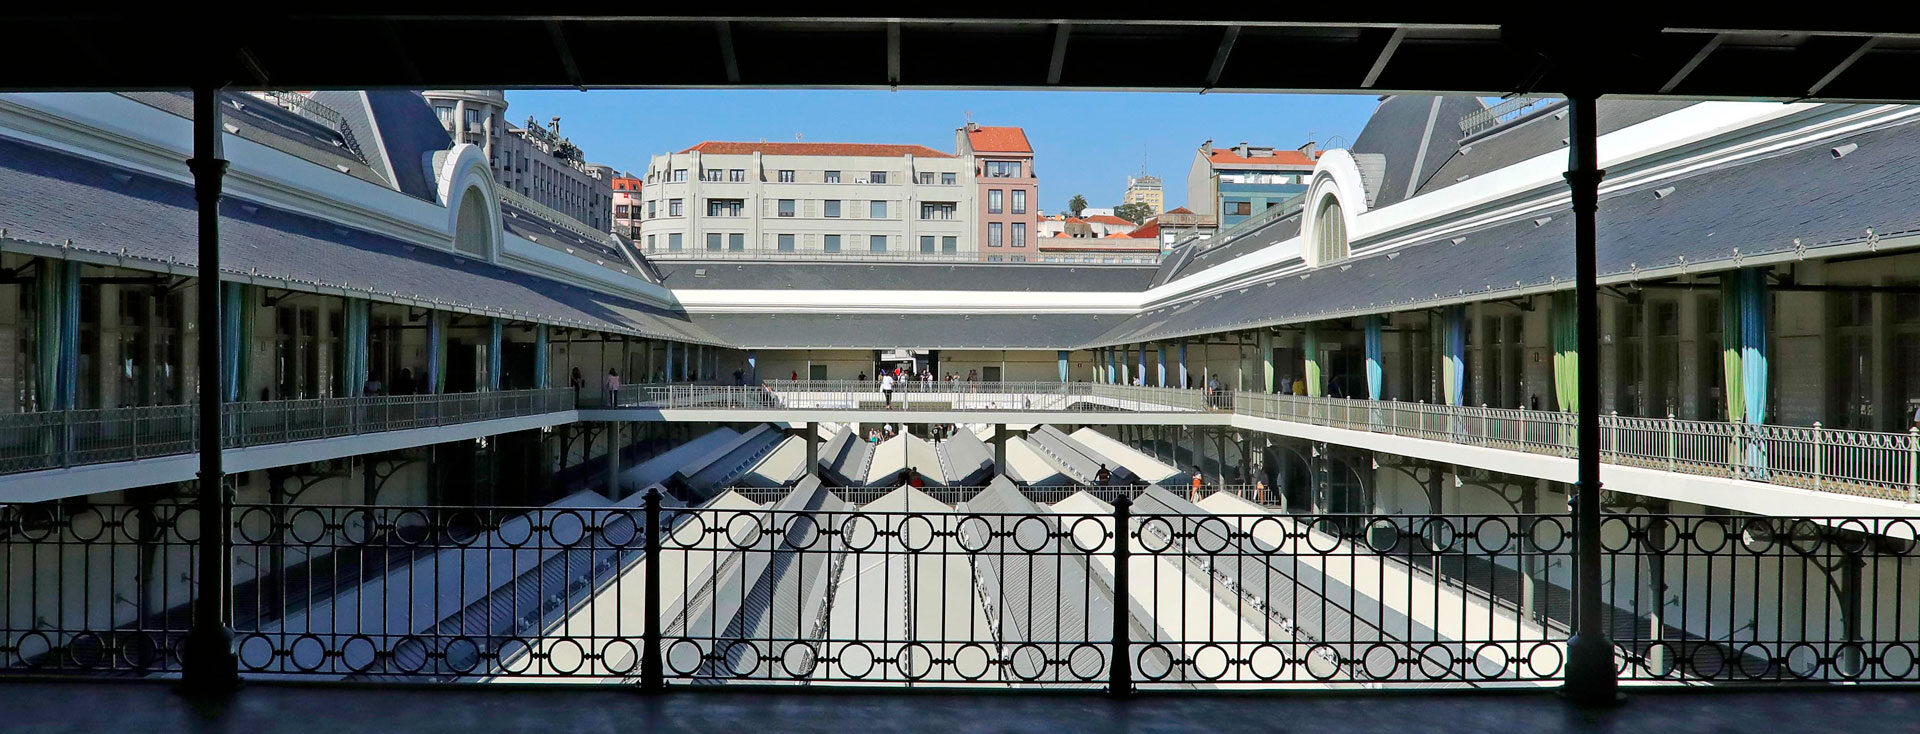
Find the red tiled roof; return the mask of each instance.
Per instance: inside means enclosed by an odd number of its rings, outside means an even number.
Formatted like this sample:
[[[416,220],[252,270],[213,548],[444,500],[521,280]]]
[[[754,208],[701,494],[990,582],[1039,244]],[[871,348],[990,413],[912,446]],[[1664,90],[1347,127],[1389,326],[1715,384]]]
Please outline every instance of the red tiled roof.
[[[1238,155],[1231,149],[1214,149],[1209,157],[1212,164],[1247,165],[1278,165],[1310,167],[1314,165],[1315,159],[1298,150],[1274,150],[1271,157],[1243,157]]]
[[[1112,215],[1097,214],[1085,217],[1085,221],[1092,223],[1096,223],[1112,225],[1135,226],[1133,223],[1125,219]]]
[[[1128,237],[1139,238],[1158,238],[1160,234],[1160,229],[1159,220],[1157,217],[1149,220],[1136,229],[1128,233]]]
[[[1164,214],[1194,214],[1192,211],[1183,206],[1166,212]]]
[[[768,155],[807,156],[837,156],[900,157],[910,154],[917,157],[934,158],[953,158],[957,156],[919,145],[847,143],[765,142],[758,143],[748,142],[706,141],[680,152],[699,152],[715,154],[750,154],[756,152]]]
[[[1022,128],[1018,127],[993,127],[981,126],[968,131],[969,142],[975,152],[1005,152],[1032,153],[1032,148]]]

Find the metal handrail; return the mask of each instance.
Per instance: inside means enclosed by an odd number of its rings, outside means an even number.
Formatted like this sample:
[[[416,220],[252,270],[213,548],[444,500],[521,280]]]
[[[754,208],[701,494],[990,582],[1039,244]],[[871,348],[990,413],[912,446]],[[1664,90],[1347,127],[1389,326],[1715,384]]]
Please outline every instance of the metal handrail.
[[[571,410],[576,406],[573,391],[566,388],[535,389],[423,395],[396,395],[237,402],[222,405],[226,449],[446,425]],[[184,454],[199,449],[197,426],[198,402],[174,405],[36,412],[0,415],[0,474]]]
[[[814,250],[783,251],[758,249],[740,250],[713,250],[692,248],[676,251],[651,249],[642,253],[649,260],[712,261],[885,262],[942,262],[947,263],[986,264],[985,252],[923,252],[916,249],[877,251],[849,249],[833,252]],[[1136,262],[1126,263],[1070,263],[1076,265],[1145,265],[1158,263],[1161,257],[1156,253],[1129,254]],[[1023,263],[991,263],[996,264],[1043,264],[1038,260],[1030,260]]]

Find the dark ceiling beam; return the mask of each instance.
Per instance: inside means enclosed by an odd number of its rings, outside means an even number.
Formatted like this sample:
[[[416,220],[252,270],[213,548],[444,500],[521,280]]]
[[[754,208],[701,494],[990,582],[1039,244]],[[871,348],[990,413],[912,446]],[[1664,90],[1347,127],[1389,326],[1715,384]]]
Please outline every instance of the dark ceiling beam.
[[[425,86],[422,81],[422,77],[405,43],[402,42],[393,24],[381,24],[380,29],[380,35],[385,41],[389,52],[397,62],[397,67],[410,86],[417,87]]]
[[[1058,85],[1062,77],[1070,32],[1071,24],[1065,23],[1055,25],[1055,33],[1047,77],[1047,85]]]
[[[897,22],[890,22],[887,26],[887,62],[886,77],[889,85],[898,85],[901,80],[901,24]]]
[[[1234,46],[1239,36],[1241,29],[1239,25],[1231,25],[1223,29],[1222,37],[1204,83],[1204,88],[1211,88],[1217,85],[1225,69]]]
[[[1851,67],[1876,46],[1881,39],[1877,37],[1865,37],[1850,54],[1832,68],[1811,86],[1805,95],[1808,97],[1816,97],[1830,84]]]
[[[1727,35],[1723,33],[1716,33],[1710,36],[1707,40],[1685,64],[1673,74],[1660,90],[1663,94],[1670,93],[1675,89],[1705,61],[1722,43]]]
[[[584,91],[586,87],[570,48],[562,21],[554,20],[546,22],[547,31],[563,69],[572,86]]]
[[[732,22],[723,20],[716,22],[718,44],[723,64],[725,77],[730,84],[740,84],[741,78],[732,31]]]
[[[1406,27],[1395,28],[1379,52],[1375,61],[1361,83],[1361,88],[1368,89],[1375,87],[1380,76],[1403,41],[1408,31]]]

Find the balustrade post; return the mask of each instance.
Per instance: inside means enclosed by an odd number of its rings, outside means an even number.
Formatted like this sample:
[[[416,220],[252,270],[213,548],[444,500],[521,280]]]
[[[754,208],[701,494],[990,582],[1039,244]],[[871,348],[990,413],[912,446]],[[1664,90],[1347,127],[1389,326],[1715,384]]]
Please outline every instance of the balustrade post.
[[[1812,469],[1814,488],[1819,491],[1823,486],[1823,428],[1821,422],[1817,421],[1813,424],[1813,444]]]
[[[1108,687],[1109,695],[1116,698],[1126,698],[1132,694],[1132,668],[1130,654],[1129,594],[1130,536],[1130,509],[1132,501],[1123,493],[1113,501],[1113,538],[1114,579],[1116,600],[1113,606],[1112,641]]]
[[[1617,410],[1613,411],[1609,411],[1608,418],[1609,429],[1608,432],[1611,453],[1617,457],[1620,450],[1619,442],[1620,438],[1619,433],[1619,423]]]
[[[1485,402],[1480,406],[1482,411],[1482,427],[1481,440],[1483,445],[1491,445],[1490,418],[1490,412],[1489,407]]]
[[[1920,495],[1920,427],[1909,429],[1908,440],[1909,454],[1907,483],[1910,504],[1917,501],[1916,495]]]
[[[658,486],[646,490],[644,502],[645,529],[644,572],[645,593],[643,635],[643,652],[641,660],[641,687],[643,691],[655,692],[664,690],[663,632],[661,618],[662,577],[661,568],[661,514],[662,492]]]
[[[1667,450],[1669,461],[1668,471],[1677,471],[1677,425],[1676,416],[1670,411],[1667,417],[1668,431]]]

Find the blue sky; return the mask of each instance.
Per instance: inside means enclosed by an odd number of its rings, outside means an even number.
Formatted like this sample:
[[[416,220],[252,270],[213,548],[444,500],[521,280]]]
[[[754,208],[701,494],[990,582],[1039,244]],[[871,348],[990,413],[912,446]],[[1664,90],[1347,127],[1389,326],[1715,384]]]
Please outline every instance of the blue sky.
[[[917,144],[952,152],[955,130],[971,117],[983,125],[1023,126],[1036,150],[1041,209],[1059,212],[1074,193],[1083,193],[1094,207],[1117,205],[1128,176],[1139,172],[1144,157],[1148,172],[1165,180],[1169,208],[1185,204],[1185,177],[1199,143],[1210,138],[1223,147],[1242,141],[1292,148],[1310,139],[1351,143],[1377,103],[1370,95],[1311,95],[1000,91],[898,91],[738,90],[555,91],[509,91],[508,118],[519,124],[531,115],[544,125],[554,114],[562,117],[562,132],[585,150],[590,161],[642,173],[649,155],[683,149],[703,140],[785,141],[854,142]]]

